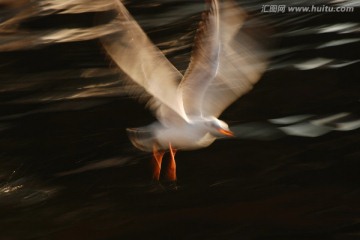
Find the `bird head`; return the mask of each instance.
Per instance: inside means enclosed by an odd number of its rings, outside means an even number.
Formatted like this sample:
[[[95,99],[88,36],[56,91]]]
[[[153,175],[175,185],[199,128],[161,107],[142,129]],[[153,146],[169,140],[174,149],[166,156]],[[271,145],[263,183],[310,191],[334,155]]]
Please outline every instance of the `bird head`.
[[[222,137],[226,136],[227,137],[233,137],[234,135],[232,131],[229,128],[228,124],[225,122],[216,118],[212,118],[208,120],[207,120],[205,124],[210,134],[211,134],[216,137]]]

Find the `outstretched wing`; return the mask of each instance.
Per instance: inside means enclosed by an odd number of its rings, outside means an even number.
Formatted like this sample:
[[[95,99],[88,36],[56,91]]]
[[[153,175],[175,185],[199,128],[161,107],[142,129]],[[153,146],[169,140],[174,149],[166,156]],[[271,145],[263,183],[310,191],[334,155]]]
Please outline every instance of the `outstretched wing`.
[[[218,117],[223,111],[227,107],[239,97],[252,89],[252,87],[259,79],[266,67],[266,63],[264,55],[259,46],[247,35],[239,31],[244,22],[246,15],[244,11],[231,0],[223,0],[220,5],[219,0],[209,0],[210,6],[208,12],[204,14],[197,33],[194,46],[191,60],[189,66],[181,83],[182,92],[185,110],[188,116],[214,116]]]
[[[121,1],[116,1],[117,19],[117,23],[121,31],[117,33],[101,38],[103,46],[114,62],[135,82],[139,85],[141,90],[137,89],[133,89],[129,90],[129,94],[136,95],[139,97],[147,93],[151,95],[150,101],[148,103],[149,108],[154,111],[160,121],[167,121],[163,118],[181,118],[186,121],[187,117],[185,113],[182,101],[182,97],[177,87],[182,75],[167,59],[162,53],[150,40],[130,14]]]
[[[252,89],[253,85],[259,80],[267,65],[265,55],[261,48],[252,38],[242,31],[239,31],[244,22],[246,16],[243,10],[237,6],[235,2],[231,0],[225,0],[221,6],[220,15],[220,44],[219,64],[217,74],[215,78],[208,87],[204,97],[202,99],[201,111],[203,116],[213,116],[217,117],[232,103],[241,96]]]
[[[217,73],[219,65],[220,46],[219,11],[219,4],[217,0],[211,0],[210,3],[209,10],[202,15],[202,20],[199,25],[196,35],[191,58],[189,66],[180,85],[182,92],[183,99],[185,110],[188,116],[197,117],[202,116],[201,107],[207,88],[212,80],[214,79]]]

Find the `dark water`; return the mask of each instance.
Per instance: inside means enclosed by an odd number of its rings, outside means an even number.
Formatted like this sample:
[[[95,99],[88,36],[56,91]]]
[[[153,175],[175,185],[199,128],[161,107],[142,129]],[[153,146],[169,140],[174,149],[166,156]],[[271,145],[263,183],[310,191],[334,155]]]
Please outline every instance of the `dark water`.
[[[244,134],[237,139],[218,141],[207,149],[178,153],[178,190],[151,183],[150,155],[140,152],[131,146],[125,133],[125,128],[145,125],[154,120],[151,114],[133,99],[125,97],[120,73],[114,67],[99,43],[99,37],[112,32],[111,23],[111,3],[99,1],[84,5],[84,1],[72,1],[73,5],[56,5],[59,1],[25,1],[0,1],[0,227],[0,239],[226,239],[359,239],[360,231],[360,131],[358,127],[359,111],[359,34],[360,28],[358,8],[352,13],[260,13],[262,1],[242,2],[253,15],[267,26],[270,44],[271,62],[268,70],[252,92],[243,97],[223,113],[222,118]],[[152,39],[180,70],[186,69],[197,22],[204,6],[202,1],[128,1],[127,6]],[[295,123],[281,124],[271,119],[310,114],[312,116]],[[319,126],[310,121],[325,119],[344,114]],[[296,126],[297,131],[280,128]],[[108,16],[107,22],[99,22],[104,16]]]

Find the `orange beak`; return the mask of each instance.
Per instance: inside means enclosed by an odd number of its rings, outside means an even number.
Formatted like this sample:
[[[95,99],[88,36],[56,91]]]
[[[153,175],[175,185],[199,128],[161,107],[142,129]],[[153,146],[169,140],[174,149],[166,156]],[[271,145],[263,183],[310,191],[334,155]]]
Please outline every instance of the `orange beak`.
[[[222,134],[226,136],[234,137],[234,133],[232,131],[223,129],[218,129],[218,131]]]

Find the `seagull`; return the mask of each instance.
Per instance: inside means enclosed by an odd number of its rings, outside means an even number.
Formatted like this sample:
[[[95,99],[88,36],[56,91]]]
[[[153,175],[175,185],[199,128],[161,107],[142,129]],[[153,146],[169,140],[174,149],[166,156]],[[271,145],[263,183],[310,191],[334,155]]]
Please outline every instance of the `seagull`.
[[[146,152],[152,152],[153,179],[159,182],[163,156],[168,151],[170,156],[170,162],[164,175],[167,181],[177,181],[175,155],[178,150],[193,150],[207,147],[218,138],[234,136],[227,123],[219,119],[220,114],[231,104],[241,96],[252,89],[253,85],[258,81],[266,69],[267,63],[263,49],[249,36],[240,32],[247,16],[244,10],[231,0],[207,0],[207,9],[203,14],[197,30],[189,65],[184,75],[180,73],[158,48],[151,41],[136,21],[131,15],[121,1],[115,1],[117,25],[120,29],[118,33],[102,37],[101,42],[106,52],[112,60],[129,78],[128,83],[128,94],[141,99],[146,97],[146,106],[156,115],[157,121],[147,126],[138,128],[128,128],[127,132],[130,140],[135,147]]]

